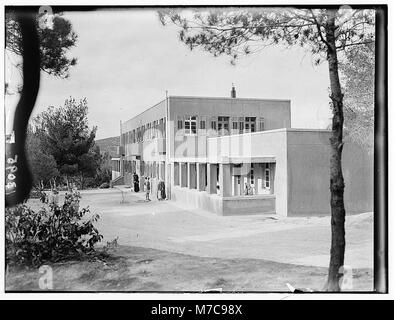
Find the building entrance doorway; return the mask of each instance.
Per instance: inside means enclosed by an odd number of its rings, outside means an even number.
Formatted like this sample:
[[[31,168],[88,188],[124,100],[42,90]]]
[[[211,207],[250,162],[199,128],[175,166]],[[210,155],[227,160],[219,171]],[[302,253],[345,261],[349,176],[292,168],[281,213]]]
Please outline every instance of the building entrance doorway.
[[[241,176],[239,175],[233,175],[233,196],[240,196],[241,194]]]

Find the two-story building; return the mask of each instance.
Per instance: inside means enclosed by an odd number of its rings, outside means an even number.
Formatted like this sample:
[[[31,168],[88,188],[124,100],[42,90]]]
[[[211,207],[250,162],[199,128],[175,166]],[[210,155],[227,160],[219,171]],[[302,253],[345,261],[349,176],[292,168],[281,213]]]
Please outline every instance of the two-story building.
[[[142,189],[145,177],[150,176],[152,183],[152,191],[155,195],[158,180],[165,181],[168,199],[182,202],[186,205],[200,208],[223,215],[242,214],[275,213],[286,216],[291,215],[303,215],[326,214],[330,213],[329,170],[329,130],[291,129],[291,105],[289,100],[255,99],[237,98],[234,87],[230,98],[170,96],[132,119],[121,123],[119,157],[113,159],[113,183],[131,185],[132,173],[137,172]],[[373,157],[355,145],[346,142],[343,154],[343,168],[345,180],[345,201],[348,212],[361,212],[372,211],[373,203]]]

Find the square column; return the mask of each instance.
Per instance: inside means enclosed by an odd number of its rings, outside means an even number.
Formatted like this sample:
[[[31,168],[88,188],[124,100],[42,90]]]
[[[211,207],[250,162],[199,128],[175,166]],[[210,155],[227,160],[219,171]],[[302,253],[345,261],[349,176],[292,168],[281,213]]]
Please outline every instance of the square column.
[[[188,163],[188,185],[189,189],[196,189],[197,187],[197,186],[196,179],[197,181],[196,172],[196,164],[194,163]]]
[[[166,193],[167,199],[171,199],[171,189],[174,184],[174,163],[170,163],[166,161],[164,163],[165,173],[164,177],[165,179],[165,183]],[[178,169],[178,173],[179,175],[179,171]]]
[[[237,196],[239,191],[239,189],[237,181],[238,179],[236,175],[232,175],[231,180],[232,178],[232,196]]]
[[[222,197],[226,197],[231,196],[231,181],[230,168],[230,164],[219,164],[219,182],[220,196]]]
[[[197,178],[197,190],[200,191],[205,191],[206,181],[206,164],[202,163],[198,163],[196,164]]]
[[[244,177],[242,174],[240,177],[240,194],[241,196],[244,195],[245,190],[243,189],[245,189],[244,186],[244,181],[243,183],[244,179]]]
[[[187,175],[188,168],[187,163],[183,163],[183,162],[179,164],[180,170],[180,177],[181,187],[187,187],[188,183],[188,173]]]
[[[165,163],[164,161],[160,161],[159,164],[159,177],[157,177],[161,180],[165,181],[165,177],[166,177],[165,173],[166,169],[165,167]]]
[[[179,163],[177,162],[175,162],[171,164],[172,168],[173,176],[173,185],[179,186],[180,184],[180,174]]]

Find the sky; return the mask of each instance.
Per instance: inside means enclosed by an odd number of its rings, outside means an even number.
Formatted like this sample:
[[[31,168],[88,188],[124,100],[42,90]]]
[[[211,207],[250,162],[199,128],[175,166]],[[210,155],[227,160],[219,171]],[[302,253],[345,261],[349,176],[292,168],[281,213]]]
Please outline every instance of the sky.
[[[71,96],[77,99],[87,98],[89,110],[88,118],[90,126],[98,126],[96,138],[100,139],[119,135],[119,123],[129,119],[164,99],[166,90],[169,95],[190,96],[229,97],[232,83],[236,86],[237,97],[244,98],[279,99],[291,99],[292,128],[326,128],[330,122],[330,115],[328,91],[329,83],[327,62],[315,67],[307,50],[295,47],[290,49],[279,47],[270,47],[250,56],[240,58],[233,67],[229,56],[216,57],[199,49],[192,51],[178,39],[178,29],[174,26],[162,26],[155,11],[150,9],[132,9],[128,10],[110,10],[94,12],[80,12],[64,13],[64,17],[70,20],[78,37],[77,45],[69,51],[69,55],[78,59],[77,65],[71,68],[69,79],[61,79],[42,73],[40,89],[33,115],[37,115],[49,106],[60,106]],[[12,108],[17,104],[17,95],[6,96],[6,111],[7,130],[12,122]],[[19,82],[18,73],[10,67],[6,69],[6,79],[12,83]]]

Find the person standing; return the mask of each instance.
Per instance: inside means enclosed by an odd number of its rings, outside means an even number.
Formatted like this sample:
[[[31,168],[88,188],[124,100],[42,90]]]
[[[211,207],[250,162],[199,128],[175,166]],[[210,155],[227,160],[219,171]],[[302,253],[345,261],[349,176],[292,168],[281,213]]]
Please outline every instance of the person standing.
[[[165,191],[165,185],[164,181],[160,180],[160,182],[158,184],[157,192],[157,196],[158,200],[165,200],[166,196]]]
[[[139,192],[139,178],[138,176],[134,171],[133,176],[133,186],[134,192]]]
[[[161,200],[165,200],[166,198],[165,186],[165,182],[163,181],[161,181]]]
[[[146,201],[150,201],[152,200],[148,197],[150,197],[150,193],[151,187],[149,177],[146,177],[145,184],[146,200]]]

